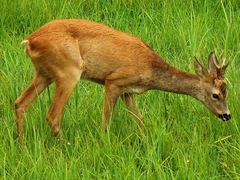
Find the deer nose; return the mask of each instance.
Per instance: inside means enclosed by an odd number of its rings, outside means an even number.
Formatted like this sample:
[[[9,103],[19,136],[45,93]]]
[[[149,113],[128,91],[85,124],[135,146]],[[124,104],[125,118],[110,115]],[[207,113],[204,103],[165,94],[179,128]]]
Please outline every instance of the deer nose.
[[[231,115],[229,114],[222,114],[218,116],[218,117],[224,121],[227,121],[231,119]]]

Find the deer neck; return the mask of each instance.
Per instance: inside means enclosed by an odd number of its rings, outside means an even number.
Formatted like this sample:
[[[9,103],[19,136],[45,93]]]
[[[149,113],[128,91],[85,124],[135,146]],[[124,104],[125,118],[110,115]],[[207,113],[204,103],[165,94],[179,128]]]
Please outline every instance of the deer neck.
[[[151,80],[152,78],[151,84],[152,82],[151,87],[154,89],[158,89],[160,90],[172,92],[180,94],[184,94],[192,96],[198,99],[200,99],[200,80],[197,75],[182,71],[176,68],[175,68],[168,64],[164,61],[159,58],[158,59],[152,62],[152,75]]]

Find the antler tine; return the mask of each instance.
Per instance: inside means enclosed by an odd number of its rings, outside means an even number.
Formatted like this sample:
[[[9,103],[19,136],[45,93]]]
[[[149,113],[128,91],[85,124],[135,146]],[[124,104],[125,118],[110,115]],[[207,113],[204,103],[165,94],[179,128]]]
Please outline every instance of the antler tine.
[[[224,56],[224,53],[222,51],[221,57],[222,63],[221,67],[225,66],[226,64],[225,65],[226,59]]]
[[[226,62],[226,58],[224,57],[222,57],[222,67],[226,65],[225,62]]]

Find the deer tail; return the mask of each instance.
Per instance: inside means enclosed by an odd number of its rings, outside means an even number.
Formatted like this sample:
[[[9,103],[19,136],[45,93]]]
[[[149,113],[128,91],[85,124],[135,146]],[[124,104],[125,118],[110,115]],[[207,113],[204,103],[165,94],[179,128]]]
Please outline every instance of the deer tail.
[[[29,40],[23,40],[20,44],[25,46],[24,52],[27,53],[28,53],[29,45]]]

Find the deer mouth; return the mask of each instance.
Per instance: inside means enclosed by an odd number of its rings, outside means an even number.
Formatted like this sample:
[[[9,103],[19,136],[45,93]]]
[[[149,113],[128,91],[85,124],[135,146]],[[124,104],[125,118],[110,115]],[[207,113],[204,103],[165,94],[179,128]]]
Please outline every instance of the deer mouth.
[[[222,114],[218,115],[219,118],[224,121],[227,121],[231,119],[231,115],[229,114]]]

